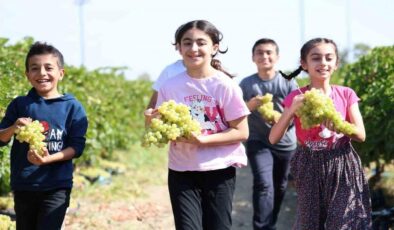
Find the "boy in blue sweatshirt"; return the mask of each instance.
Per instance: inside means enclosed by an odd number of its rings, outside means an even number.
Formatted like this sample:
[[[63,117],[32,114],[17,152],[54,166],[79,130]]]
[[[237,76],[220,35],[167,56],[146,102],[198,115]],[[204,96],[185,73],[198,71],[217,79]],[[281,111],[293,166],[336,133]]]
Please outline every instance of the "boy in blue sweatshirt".
[[[6,145],[14,135],[15,130],[19,127],[26,125],[35,120],[43,124],[46,146],[42,155],[33,150],[29,150],[29,145],[14,139],[11,150],[11,187],[14,197],[14,206],[16,214],[16,226],[18,230],[30,229],[61,229],[62,224],[69,204],[73,175],[73,168],[72,159],[80,156],[85,146],[85,136],[88,124],[86,114],[82,105],[71,94],[61,94],[57,88],[58,83],[64,76],[64,62],[63,55],[54,47],[45,43],[37,42],[31,46],[25,61],[26,75],[33,88],[24,96],[20,96],[14,99],[8,106],[5,115],[0,124],[0,146]]]

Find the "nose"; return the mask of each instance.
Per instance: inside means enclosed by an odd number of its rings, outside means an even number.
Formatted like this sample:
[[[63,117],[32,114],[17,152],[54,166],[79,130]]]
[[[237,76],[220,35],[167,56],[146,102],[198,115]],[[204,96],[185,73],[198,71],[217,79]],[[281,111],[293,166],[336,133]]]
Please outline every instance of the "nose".
[[[194,51],[197,51],[198,50],[198,46],[196,42],[193,42],[192,45],[191,49]]]
[[[45,66],[42,66],[40,69],[40,75],[46,75],[46,71]]]
[[[326,58],[322,58],[321,63],[323,65],[327,65],[328,62]]]

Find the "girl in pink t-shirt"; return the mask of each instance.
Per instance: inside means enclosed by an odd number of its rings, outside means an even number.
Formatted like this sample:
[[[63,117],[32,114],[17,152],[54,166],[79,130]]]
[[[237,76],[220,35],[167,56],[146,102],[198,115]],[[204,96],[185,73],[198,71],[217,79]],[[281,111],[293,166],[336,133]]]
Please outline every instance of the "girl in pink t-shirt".
[[[297,203],[297,216],[294,229],[318,230],[323,229],[329,230],[346,229],[371,229],[370,200],[368,184],[364,174],[360,159],[351,144],[351,139],[362,143],[365,139],[365,130],[358,104],[359,99],[352,89],[342,86],[330,85],[330,79],[333,72],[337,69],[339,61],[337,47],[332,40],[324,38],[316,38],[305,43],[301,50],[301,67],[289,76],[289,80],[297,75],[303,70],[309,73],[311,84],[298,90],[291,92],[285,99],[283,103],[285,108],[280,120],[272,127],[269,137],[270,142],[274,144],[280,140],[290,123],[294,119],[298,144],[297,151],[291,162],[291,171],[295,179],[296,189],[298,194]],[[301,128],[300,119],[294,114],[303,103],[304,92],[312,88],[319,89],[333,100],[336,110],[341,113],[343,119],[355,125],[357,131],[349,136],[336,132],[331,121],[324,122],[320,126],[305,130]]]
[[[202,129],[200,135],[195,135],[188,139],[181,138],[170,143],[169,154],[169,164],[168,185],[176,229],[231,229],[231,220],[232,202],[235,186],[235,167],[245,166],[247,162],[245,150],[241,142],[246,140],[248,136],[247,116],[249,111],[243,99],[241,90],[235,82],[221,70],[220,62],[212,58],[219,52],[226,53],[218,48],[223,35],[210,22],[202,20],[195,20],[182,25],[176,32],[176,45],[183,59],[186,70],[166,81],[159,89],[156,108],[166,101],[171,100],[187,105],[193,118],[200,122]],[[157,110],[146,110],[147,122],[157,114]]]

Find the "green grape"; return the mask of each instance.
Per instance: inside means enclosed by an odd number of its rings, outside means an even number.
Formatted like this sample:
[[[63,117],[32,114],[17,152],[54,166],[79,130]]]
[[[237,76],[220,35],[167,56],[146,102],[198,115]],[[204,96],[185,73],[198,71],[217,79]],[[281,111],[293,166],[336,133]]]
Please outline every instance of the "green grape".
[[[273,95],[269,93],[266,93],[264,96],[260,97],[260,98],[262,105],[257,108],[257,111],[262,115],[263,119],[270,123],[273,122],[278,121],[281,115],[281,113],[275,110],[274,111],[274,106],[272,101]]]
[[[29,144],[29,146],[30,150],[35,150],[39,155],[43,156],[44,153],[43,148],[46,147],[46,143],[43,141],[45,140],[44,129],[43,125],[37,120],[34,121],[24,126],[18,127],[15,131],[16,136],[15,137],[18,141],[22,143],[25,142]]]
[[[261,103],[264,104],[268,102],[271,102],[273,97],[273,95],[269,93],[266,93],[266,94],[260,97]]]
[[[308,129],[319,126],[322,122],[327,121],[332,121],[334,128],[337,132],[342,133],[346,135],[351,135],[355,133],[356,129],[355,125],[343,120],[341,114],[336,110],[333,102],[330,97],[324,94],[318,89],[313,88],[304,93],[304,97],[305,99],[303,105],[296,111],[296,115],[300,118],[301,124],[302,129]]]
[[[12,221],[10,217],[5,215],[0,215],[0,229],[3,230],[9,230],[16,229],[16,225],[15,221]]]
[[[192,117],[187,106],[181,103],[177,103],[171,99],[170,101],[164,102],[158,109],[160,116],[157,118],[153,118],[150,125],[145,132],[142,138],[141,146],[146,147],[150,147],[151,145],[155,145],[159,147],[162,147],[170,141],[174,141],[180,137],[184,137],[188,138],[194,133],[201,133],[201,127],[198,121],[192,119]]]

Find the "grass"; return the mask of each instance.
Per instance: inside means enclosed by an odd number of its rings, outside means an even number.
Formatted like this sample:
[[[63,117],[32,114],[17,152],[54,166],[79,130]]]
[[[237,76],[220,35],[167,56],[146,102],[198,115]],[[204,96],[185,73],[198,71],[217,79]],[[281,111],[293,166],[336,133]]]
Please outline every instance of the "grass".
[[[81,187],[75,186],[72,193],[69,213],[66,217],[65,224],[67,229],[117,229],[121,230],[126,229],[148,229],[140,227],[143,225],[150,226],[147,221],[157,221],[153,217],[149,219],[149,215],[157,214],[160,209],[145,202],[154,194],[156,187],[166,186],[168,169],[167,164],[167,148],[158,148],[154,147],[147,149],[143,148],[138,144],[134,144],[130,151],[116,151],[114,154],[117,159],[115,163],[123,164],[125,169],[122,173],[115,175],[111,177],[110,183],[103,183],[95,182]],[[75,174],[79,174],[78,170]],[[98,169],[103,169],[103,166]]]
[[[152,147],[147,149],[142,147],[138,144],[134,144],[130,151],[116,151],[117,161],[125,165],[126,169],[122,174],[112,176],[110,183],[106,184],[95,183],[79,188],[74,186],[72,197],[77,199],[90,198],[98,199],[101,202],[123,199],[136,199],[145,196],[144,189],[146,186],[155,185],[164,185],[167,181],[167,147],[161,148]]]

